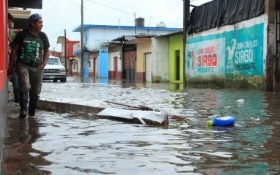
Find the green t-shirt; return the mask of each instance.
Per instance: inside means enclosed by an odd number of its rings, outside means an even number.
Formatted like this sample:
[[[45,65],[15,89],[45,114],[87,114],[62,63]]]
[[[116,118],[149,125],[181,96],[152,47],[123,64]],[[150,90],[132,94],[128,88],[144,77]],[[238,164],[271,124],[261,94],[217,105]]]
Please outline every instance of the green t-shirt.
[[[44,50],[49,48],[49,42],[47,36],[42,31],[40,35],[39,33],[35,36],[30,33],[28,29],[24,29],[16,35],[15,40],[14,38],[14,43],[20,45],[20,47],[17,54],[17,62],[33,67],[37,67],[41,65],[43,61],[44,51]]]

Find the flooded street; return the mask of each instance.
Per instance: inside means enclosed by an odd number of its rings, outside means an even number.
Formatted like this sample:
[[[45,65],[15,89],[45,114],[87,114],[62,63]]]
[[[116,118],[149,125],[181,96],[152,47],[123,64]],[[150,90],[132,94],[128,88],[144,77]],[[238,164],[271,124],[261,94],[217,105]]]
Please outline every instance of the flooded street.
[[[96,119],[90,114],[58,113],[38,110],[36,117],[30,117],[25,120],[17,120],[19,107],[10,101],[6,136],[4,161],[2,175],[17,174],[35,175],[43,174],[66,175],[108,174],[127,175],[145,174],[152,175],[191,174],[227,175],[246,174],[280,174],[280,115],[280,93],[275,93],[256,91],[230,90],[223,90],[184,88],[166,84],[151,84],[111,82],[93,82],[89,80],[81,81],[71,77],[67,83],[44,82],[43,84],[41,96],[50,99],[54,98],[93,99],[106,100],[135,106],[144,105],[157,109],[165,110],[169,113],[178,115],[188,119],[188,123],[170,120],[168,127],[155,127],[139,124],[129,124],[117,121],[102,119]],[[234,116],[236,120],[235,126],[227,127],[210,127],[206,126],[207,121],[216,116],[228,116]]]

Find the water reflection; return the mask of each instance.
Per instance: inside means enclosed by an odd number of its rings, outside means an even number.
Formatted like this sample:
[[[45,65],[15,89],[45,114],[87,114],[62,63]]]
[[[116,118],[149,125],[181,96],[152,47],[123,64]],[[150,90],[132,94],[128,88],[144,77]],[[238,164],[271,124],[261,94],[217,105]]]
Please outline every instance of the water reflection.
[[[178,84],[171,83],[167,84],[169,85],[169,90],[173,92],[184,91],[185,91],[185,84]]]
[[[279,166],[280,162],[280,154],[279,147],[280,124],[280,120],[279,116],[280,110],[279,106],[280,102],[280,95],[279,93],[275,93],[267,92],[269,93],[264,93],[264,98],[262,102],[264,104],[263,113],[265,113],[267,117],[262,123],[263,127],[267,126],[267,129],[262,132],[257,133],[263,135],[268,135],[262,146],[263,146],[265,150],[267,150],[265,154],[260,155],[261,159],[262,157],[270,167],[275,167],[275,174],[279,174],[280,170]]]
[[[36,142],[38,138],[43,137],[39,133],[39,127],[37,122],[35,118],[31,117],[25,120],[19,120],[15,118],[9,118],[7,123],[8,133],[8,137],[5,142],[5,152],[3,166],[3,170],[2,175],[17,174],[51,174],[50,171],[46,171],[37,169],[36,166],[41,165],[49,165],[52,163],[43,158],[50,153],[43,152],[38,149],[33,149],[32,144]]]
[[[115,81],[108,84],[90,83],[76,83],[57,84],[47,83],[43,85],[44,89],[42,95],[49,96],[63,96],[67,88],[67,96],[71,98],[77,98],[76,91],[83,98],[108,100],[133,105],[144,104],[148,106],[164,109],[173,114],[177,114],[188,119],[187,123],[180,121],[171,120],[168,129],[160,127],[147,127],[143,125],[138,125],[100,119],[96,120],[88,116],[70,117],[70,114],[59,114],[48,112],[41,112],[39,117],[33,121],[33,124],[18,125],[11,127],[16,129],[10,129],[9,143],[28,144],[31,151],[26,158],[35,159],[33,152],[37,153],[41,159],[37,162],[33,161],[33,166],[36,171],[46,172],[54,174],[118,174],[122,175],[131,174],[221,174],[225,175],[246,174],[280,174],[279,165],[280,155],[279,146],[280,122],[278,114],[280,113],[280,94],[255,91],[200,89],[189,88],[182,90],[180,85],[160,84],[144,84],[132,82],[124,83]],[[225,116],[227,115],[235,116],[236,122],[234,127],[208,127],[206,124],[208,120],[216,116]],[[39,128],[28,129],[31,125],[35,125]],[[12,163],[17,164],[18,160]]]

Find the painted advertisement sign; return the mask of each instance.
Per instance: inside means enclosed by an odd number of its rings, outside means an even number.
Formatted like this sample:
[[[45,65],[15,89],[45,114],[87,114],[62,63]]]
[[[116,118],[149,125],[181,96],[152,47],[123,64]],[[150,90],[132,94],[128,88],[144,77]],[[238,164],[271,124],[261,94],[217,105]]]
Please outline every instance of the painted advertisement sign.
[[[194,76],[199,75],[203,75],[207,74],[207,75],[224,73],[224,51],[223,49],[219,49],[221,45],[224,45],[224,40],[222,37],[218,38],[220,36],[216,35],[214,35],[210,37],[200,37],[194,42],[187,44],[187,70],[189,70],[189,73]]]
[[[225,52],[226,57],[225,74],[237,74],[250,75],[254,75],[263,76],[263,34],[264,24],[262,23],[249,28],[245,28],[235,31],[227,32],[225,37],[226,43],[226,54]]]
[[[222,33],[205,36],[201,36],[187,39],[186,48],[187,53],[186,58],[186,72],[189,76],[210,75],[238,74],[249,75],[254,75],[263,76],[263,35],[264,23],[250,27]]]

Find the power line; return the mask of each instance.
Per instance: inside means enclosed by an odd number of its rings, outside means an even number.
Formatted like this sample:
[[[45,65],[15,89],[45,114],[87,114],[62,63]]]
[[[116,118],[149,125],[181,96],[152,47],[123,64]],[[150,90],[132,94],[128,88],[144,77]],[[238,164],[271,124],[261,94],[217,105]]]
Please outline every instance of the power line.
[[[180,3],[182,2],[179,2],[173,6],[161,14],[155,17],[156,18],[157,18],[165,14],[169,11],[175,7]]]
[[[126,13],[126,11],[112,7],[102,4],[95,2],[91,0],[87,0],[89,1],[96,4],[109,8],[116,10],[121,11]]]
[[[117,8],[106,5],[95,2],[91,0],[87,0],[91,2],[99,5],[102,6],[115,10],[120,11],[126,13],[127,18],[130,20],[131,20],[129,17],[128,12]]]
[[[51,12],[50,14],[53,14],[54,8],[53,9],[52,7]],[[48,22],[48,19],[52,17],[52,16],[53,15],[49,15],[47,19]],[[53,6],[52,2],[50,1],[49,3]],[[57,0],[55,6],[57,5],[58,1],[59,0]]]
[[[69,18],[67,18],[62,14],[60,13],[59,9],[56,8],[58,7],[55,7],[50,1],[50,3],[57,11],[57,13],[58,13],[67,21],[72,24],[74,24],[72,22],[67,19]],[[53,15],[50,16],[53,17]]]
[[[118,18],[114,18],[106,15],[104,15],[100,13],[93,11],[90,9],[86,7],[84,7],[84,9],[88,9],[87,10],[100,15],[102,16],[116,20],[118,20]],[[78,4],[70,0],[67,1],[70,2],[79,6],[81,5],[79,4]]]

